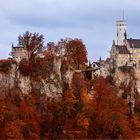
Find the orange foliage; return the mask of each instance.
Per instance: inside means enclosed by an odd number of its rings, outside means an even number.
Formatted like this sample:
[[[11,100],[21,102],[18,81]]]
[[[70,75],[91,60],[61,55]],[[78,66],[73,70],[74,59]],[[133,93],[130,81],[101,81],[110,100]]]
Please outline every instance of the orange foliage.
[[[108,139],[131,138],[139,138],[140,135],[139,130],[139,115],[135,116],[132,118],[128,118],[128,109],[127,102],[117,97],[117,90],[115,86],[109,83],[106,79],[102,78],[95,79],[91,84],[94,88],[94,94],[89,96],[89,92],[88,81],[85,81],[82,75],[76,74],[74,77],[76,84],[66,90],[63,94],[62,99],[53,99],[49,100],[44,97],[41,99],[42,95],[34,91],[22,99],[18,100],[18,104],[16,104],[17,100],[14,101],[9,95],[8,99],[0,93],[0,138],[3,139],[42,139],[40,138],[49,139],[69,139],[67,138],[76,139],[101,139],[105,138]],[[14,96],[13,92],[17,93],[16,91],[12,90],[11,95]]]
[[[131,119],[130,123],[131,123],[132,130],[134,131],[137,136],[138,139],[140,136],[140,117],[138,116],[133,116]]]
[[[81,132],[84,133],[83,136],[86,137],[87,137],[88,130],[89,126],[89,118],[86,117],[83,113],[79,113],[77,116],[77,124],[80,129]],[[84,135],[85,135],[86,136],[84,136]]]
[[[10,139],[13,140],[11,139],[16,140],[17,139],[24,140],[24,138],[22,133],[22,129],[21,129],[23,125],[24,127],[24,122],[23,122],[19,120],[16,120],[12,122],[7,125],[6,128],[5,132],[6,134],[6,138],[10,140]]]
[[[38,113],[37,115],[38,110],[37,112],[35,105],[31,103],[34,103],[34,99],[33,98],[29,98],[31,99],[29,100],[26,99],[21,102],[19,110],[20,119],[25,122],[26,125],[24,127],[26,128],[27,132],[25,137],[29,139],[34,139],[39,137],[40,135],[40,118]]]
[[[66,113],[69,115],[71,115],[72,112],[77,110],[74,108],[75,104],[80,100],[76,99],[76,98],[71,89],[70,89],[66,91],[64,99],[64,104],[66,108]]]
[[[127,109],[127,102],[125,102],[117,96],[117,92],[116,87],[113,86],[108,83],[107,80],[106,80],[102,78],[99,78],[95,80],[94,84],[94,88],[95,92],[93,96],[93,113],[91,126],[90,131],[92,131],[93,135],[92,137],[97,138],[115,138],[115,139],[120,137],[125,138],[134,138],[133,132],[129,124],[128,118],[126,115],[128,110]]]
[[[74,39],[70,41],[67,43],[67,51],[68,59],[72,65],[73,64],[77,69],[83,68],[81,67],[85,66],[86,61],[87,63],[87,52],[85,46],[82,41],[83,40],[78,39]]]
[[[19,68],[21,74],[25,76],[27,76],[31,74],[32,70],[32,66],[28,61],[23,59],[20,63]]]
[[[49,56],[44,57],[46,58],[35,58],[34,61],[30,61],[26,60],[25,59],[21,60],[19,67],[20,73],[24,76],[29,76],[35,80],[42,78],[44,79],[45,78],[48,76],[50,76],[50,73],[54,72],[53,71],[53,58]]]
[[[11,68],[11,64],[15,64],[13,63],[17,64],[16,63],[14,60],[10,59],[3,59],[1,60],[0,61],[0,72],[7,73],[9,72]]]
[[[64,123],[65,119],[65,115],[63,111],[62,103],[58,100],[53,99],[52,101],[47,101],[47,105],[46,116],[44,124],[45,132],[44,132],[45,134],[44,135],[50,139],[56,139],[60,137],[63,131]]]
[[[4,95],[2,89],[1,89],[0,93],[0,139],[62,139],[110,139],[133,138],[140,138],[140,110],[139,106],[140,102],[138,99],[136,102],[135,107],[136,115],[129,119],[128,110],[128,106],[126,101],[117,96],[118,92],[117,88],[114,84],[112,77],[105,79],[102,77],[97,78],[92,81],[86,80],[83,73],[74,73],[72,83],[70,86],[62,79],[62,86],[63,91],[60,99],[50,98],[48,99],[44,94],[42,95],[39,90],[32,89],[32,92],[22,98],[21,91],[18,89],[10,89]],[[23,36],[19,36],[19,43],[28,49],[29,60],[22,60],[19,65],[19,69],[21,73],[25,76],[29,76],[34,80],[47,79],[53,71],[53,62],[55,56],[64,57],[62,60],[61,74],[65,73],[68,69],[72,67],[76,69],[82,69],[85,65],[87,61],[87,52],[82,40],[78,39],[61,39],[56,45],[52,42],[47,44],[48,49],[44,53],[45,58],[40,58],[36,57],[43,49],[43,36],[36,33],[33,34],[27,31]],[[15,63],[11,60],[0,60],[0,71],[9,71],[11,63]]]

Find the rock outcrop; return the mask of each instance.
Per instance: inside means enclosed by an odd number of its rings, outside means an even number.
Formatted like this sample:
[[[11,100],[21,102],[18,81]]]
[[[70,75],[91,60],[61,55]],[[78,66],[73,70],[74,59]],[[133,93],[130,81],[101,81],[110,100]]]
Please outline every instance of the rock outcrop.
[[[34,80],[29,76],[23,76],[20,72],[18,68],[19,68],[19,65],[17,64],[11,64],[11,68],[9,72],[7,73],[0,72],[0,87],[3,87],[9,89],[9,90],[13,88],[18,88],[21,92],[24,95],[29,94],[32,90],[33,89],[40,92],[41,94],[45,94],[47,97],[52,98],[56,97],[57,96],[61,96],[62,92],[62,85],[64,81],[70,85],[73,77],[73,71],[70,69],[69,69],[63,73],[61,71],[62,62],[61,58],[55,58],[53,62],[53,70],[50,75],[44,78],[40,79],[36,81]]]

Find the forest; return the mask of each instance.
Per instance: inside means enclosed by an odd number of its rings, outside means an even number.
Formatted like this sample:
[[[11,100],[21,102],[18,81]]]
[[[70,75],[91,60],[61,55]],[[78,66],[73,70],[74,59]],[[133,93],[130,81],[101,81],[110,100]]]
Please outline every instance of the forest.
[[[75,70],[83,70],[87,68],[88,59],[86,47],[82,40],[77,38],[73,39],[69,38],[61,39],[58,43],[50,42],[45,45],[44,40],[44,36],[37,33],[31,33],[28,31],[18,37],[18,43],[24,46],[27,50],[28,59],[22,59],[18,64],[14,59],[0,60],[0,73],[7,75],[10,73],[13,64],[17,64],[17,71],[24,77],[29,77],[32,81],[37,82],[48,77],[53,73],[56,77],[60,78],[53,70],[54,65],[53,61],[55,57],[61,57],[62,62],[61,69],[61,79],[58,80],[61,85],[62,91],[58,97],[49,98],[46,93],[41,94],[41,91],[33,87],[29,93],[25,95],[21,93],[21,91],[16,85],[11,88],[0,87],[0,139],[5,140],[33,140],[60,139],[136,139],[140,138],[140,101],[139,94],[136,94],[134,113],[131,112],[130,104],[127,102],[126,97],[131,91],[132,86],[131,83],[127,86],[118,87],[115,83],[112,75],[108,76],[105,78],[100,76],[89,79],[86,77],[84,72],[75,72]],[[72,79],[69,84],[65,79],[65,75],[69,68],[73,72]],[[125,91],[121,96],[117,96],[121,87]],[[39,57],[39,54],[43,54],[44,57]],[[54,82],[49,80],[46,82]]]

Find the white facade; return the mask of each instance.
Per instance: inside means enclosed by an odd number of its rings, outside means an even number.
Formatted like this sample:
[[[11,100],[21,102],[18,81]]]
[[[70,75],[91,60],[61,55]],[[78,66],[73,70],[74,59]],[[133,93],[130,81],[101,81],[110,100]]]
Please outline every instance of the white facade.
[[[126,38],[126,25],[127,27],[126,21],[122,20],[118,20],[120,21],[117,21],[117,45],[124,45],[124,41]]]
[[[127,65],[128,66],[130,62],[130,57],[129,59],[130,55],[128,54],[118,54],[116,58],[116,67],[126,66]]]

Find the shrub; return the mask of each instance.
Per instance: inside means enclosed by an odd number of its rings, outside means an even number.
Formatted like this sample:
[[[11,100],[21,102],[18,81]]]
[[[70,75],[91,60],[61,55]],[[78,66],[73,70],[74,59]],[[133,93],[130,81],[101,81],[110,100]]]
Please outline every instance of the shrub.
[[[11,64],[16,63],[14,60],[10,59],[2,59],[4,60],[0,60],[0,72],[6,73],[6,74],[10,71],[11,67]]]
[[[27,60],[23,59],[20,63],[19,68],[21,74],[25,76],[29,76],[31,74],[32,70],[32,66]]]

